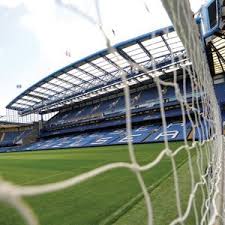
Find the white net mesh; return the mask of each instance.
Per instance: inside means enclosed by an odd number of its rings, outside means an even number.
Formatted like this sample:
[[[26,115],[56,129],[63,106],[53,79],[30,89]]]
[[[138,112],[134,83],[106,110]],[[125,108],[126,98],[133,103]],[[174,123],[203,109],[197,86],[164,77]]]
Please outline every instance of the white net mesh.
[[[165,147],[154,160],[144,165],[139,165],[132,142],[132,130],[130,97],[128,81],[126,79],[127,73],[121,68],[121,75],[124,86],[124,91],[126,110],[126,125],[128,140],[130,163],[124,162],[118,162],[105,165],[90,171],[60,182],[35,186],[20,186],[1,180],[0,187],[0,200],[7,203],[16,208],[23,217],[27,224],[34,225],[40,224],[38,219],[32,211],[31,207],[22,200],[26,196],[32,196],[64,189],[78,184],[98,175],[99,176],[107,171],[120,168],[125,168],[133,172],[136,177],[142,191],[147,212],[147,224],[154,224],[155,219],[154,212],[154,207],[152,204],[151,195],[143,177],[143,172],[148,172],[159,164],[164,157],[168,157],[172,166],[172,177],[176,201],[177,216],[172,220],[166,222],[169,224],[186,224],[186,220],[192,211],[194,215],[194,222],[191,224],[220,224],[222,220],[222,198],[223,168],[224,156],[222,147],[223,143],[221,132],[221,125],[219,109],[213,87],[212,81],[197,26],[194,21],[192,12],[188,1],[162,0],[164,6],[182,42],[186,49],[186,53],[192,64],[185,62],[179,65],[183,72],[182,89],[177,79],[178,75],[174,65],[171,69],[172,79],[168,80],[164,80],[155,72],[149,72],[149,70],[141,65],[129,61],[130,66],[135,68],[153,78],[155,84],[158,90],[158,97],[160,105],[161,123],[163,129],[162,135]],[[182,119],[178,122],[183,124],[183,134],[184,140],[182,145],[176,149],[172,150],[168,141],[169,133],[169,127],[163,93],[168,88],[172,88],[179,104],[179,107],[182,113]],[[191,191],[184,205],[183,200],[182,184],[180,181],[179,168],[176,162],[176,158],[179,153],[184,151],[187,153],[187,161],[188,169],[187,173],[190,178]],[[57,1],[59,5],[66,8],[87,19],[90,23],[99,28],[105,38],[108,50],[117,57],[116,50],[112,47],[109,39],[103,29],[102,24],[98,1],[96,1],[96,8],[98,16],[98,22],[78,9],[71,3],[64,3]],[[187,86],[186,81],[190,82],[191,90],[191,101],[187,101],[190,97],[186,88]],[[175,66],[176,65],[173,53],[170,57]],[[150,62],[153,66],[153,71],[156,70],[155,61]],[[188,127],[191,127],[191,135],[187,135]],[[183,61],[181,55],[179,61]],[[198,196],[200,191],[201,199]]]

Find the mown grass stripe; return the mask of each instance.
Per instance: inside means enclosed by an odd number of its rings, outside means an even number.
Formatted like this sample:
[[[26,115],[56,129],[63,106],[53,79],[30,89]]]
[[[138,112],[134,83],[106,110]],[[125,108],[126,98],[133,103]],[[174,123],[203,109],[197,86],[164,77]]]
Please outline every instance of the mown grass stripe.
[[[101,222],[100,223],[99,225],[110,225],[116,222],[120,217],[126,213],[132,208],[141,200],[143,199],[143,193],[141,192],[121,207],[111,215],[107,218]],[[173,172],[171,169],[167,174],[163,176],[156,182],[152,185],[147,187],[148,192],[150,193],[154,191],[161,183],[166,181],[171,175],[172,177]],[[178,166],[177,164],[177,169],[178,169],[187,162],[187,159],[184,159]]]

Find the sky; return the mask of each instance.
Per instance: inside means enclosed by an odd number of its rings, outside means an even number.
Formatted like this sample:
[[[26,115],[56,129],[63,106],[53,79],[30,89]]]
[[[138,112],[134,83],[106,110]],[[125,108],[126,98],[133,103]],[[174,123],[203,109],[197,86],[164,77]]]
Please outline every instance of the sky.
[[[73,6],[85,15],[90,16],[87,18],[79,14],[73,10],[63,7],[54,0],[0,0],[0,26],[1,30],[0,41],[0,116],[5,114],[5,106],[14,98],[33,84],[55,71],[75,61],[102,49],[106,47],[105,39],[95,23],[99,21],[98,11],[94,0],[62,0],[65,4]],[[113,44],[147,33],[166,26],[170,25],[171,23],[162,5],[160,0],[98,0],[98,7],[103,28]],[[193,11],[197,11],[205,0],[190,0]],[[21,88],[17,87],[21,84]]]

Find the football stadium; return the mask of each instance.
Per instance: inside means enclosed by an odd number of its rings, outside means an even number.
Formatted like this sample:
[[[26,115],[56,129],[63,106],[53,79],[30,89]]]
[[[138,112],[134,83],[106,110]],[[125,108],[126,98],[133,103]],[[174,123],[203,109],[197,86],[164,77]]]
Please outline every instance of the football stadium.
[[[38,81],[12,99],[6,107],[6,117],[0,119],[0,169],[1,173],[0,188],[0,224],[9,225],[20,225],[24,224],[35,225],[140,225],[191,224],[212,225],[225,224],[224,147],[223,135],[224,131],[225,109],[225,2],[221,0],[207,0],[195,15],[191,12],[189,1],[162,0],[163,5],[173,25],[155,30],[112,45],[100,24],[99,28],[106,41],[106,48],[98,51],[69,64]],[[71,7],[65,3],[55,1],[67,10]],[[80,16],[87,16],[72,8]]]

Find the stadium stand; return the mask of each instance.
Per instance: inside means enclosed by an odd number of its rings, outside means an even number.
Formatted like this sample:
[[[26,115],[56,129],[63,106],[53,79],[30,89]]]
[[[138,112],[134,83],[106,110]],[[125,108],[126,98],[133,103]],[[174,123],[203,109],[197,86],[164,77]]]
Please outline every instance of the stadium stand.
[[[25,144],[29,144],[35,141],[36,141],[38,135],[37,130],[37,123],[36,125],[32,124],[26,124],[22,123],[10,122],[1,121],[0,124],[0,152],[9,151],[13,150],[15,147],[16,149],[20,146],[22,146]]]
[[[22,131],[13,131],[3,132],[1,137],[0,146],[1,147],[6,147],[10,146],[19,145],[24,138],[28,138],[26,137],[30,134],[31,130],[26,130]]]
[[[56,149],[80,147],[95,146],[126,144],[127,140],[125,125],[125,106],[123,94],[120,93],[121,96],[112,98],[108,100],[100,101],[93,103],[88,102],[80,107],[75,107],[69,110],[65,110],[56,114],[53,118],[46,122],[41,132],[41,140],[24,148],[26,150]],[[165,108],[165,113],[168,120],[167,133],[164,133],[163,128],[160,122],[161,117],[158,97],[156,86],[149,89],[142,89],[141,91],[137,88],[131,95],[132,122],[134,126],[132,130],[132,139],[133,143],[162,142],[166,135],[169,141],[181,141],[185,138],[193,138],[193,133],[191,129],[191,123],[187,121],[186,125],[180,123],[181,111],[179,104],[177,102],[173,87],[168,87],[163,89],[163,93]],[[192,98],[192,87],[188,79],[185,83],[185,88],[182,78],[178,83],[182,95],[186,89],[186,99],[188,103]],[[225,102],[225,98],[220,94],[224,87],[224,83],[215,85],[215,90],[222,106]],[[198,140],[208,137],[206,132],[196,128],[194,134],[194,138]],[[197,100],[201,95],[195,94]]]
[[[195,108],[196,102],[201,109],[201,100],[204,94],[200,90],[196,90],[193,80],[184,73],[185,69],[192,70],[190,61],[180,40],[172,27],[167,27],[118,44],[114,46],[119,55],[119,61],[106,49],[86,57],[63,68],[50,75],[33,85],[10,102],[7,107],[8,110],[16,110],[21,116],[36,113],[42,116],[51,113],[55,115],[46,121],[40,120],[39,126],[36,130],[37,138],[25,143],[22,147],[16,147],[20,150],[57,149],[92,146],[115,145],[127,143],[125,105],[123,89],[121,84],[120,67],[127,73],[130,90],[132,125],[132,143],[162,142],[166,136],[169,141],[181,141],[185,138],[199,140],[206,139],[210,131],[203,131],[198,128],[200,124],[195,124],[195,129],[191,129],[191,122],[195,121],[194,110],[189,110],[190,115],[186,115],[186,111],[182,113],[180,104],[177,98],[183,98],[189,106]],[[220,43],[217,38],[215,44],[219,42],[218,54],[215,55],[215,49],[207,49],[207,54],[214,56],[208,59],[215,67],[215,71],[211,71],[214,82],[215,91],[220,105],[223,121],[225,121],[225,98],[223,92],[225,88],[225,82],[224,77],[218,69],[220,65],[215,57],[222,55],[225,44]],[[152,77],[129,65],[128,60],[140,64],[151,73],[159,75],[161,80],[171,83],[167,86],[161,85],[165,114],[167,122],[167,132],[165,133],[162,125],[158,89]],[[0,134],[0,146],[12,146],[19,142],[25,134],[12,132],[5,134]],[[186,124],[181,124],[183,114],[186,118]],[[175,84],[180,91],[181,97],[175,91]],[[202,118],[202,124],[207,123]],[[154,57],[154,65],[151,61]],[[12,151],[9,147],[6,151]],[[173,54],[171,59],[171,50]]]
[[[114,126],[125,125],[125,110],[124,97],[120,96],[94,104],[87,103],[87,105],[80,107],[73,108],[72,110],[60,112],[46,123],[41,133],[42,137],[51,135],[61,134],[67,132],[73,132],[84,131],[94,129],[105,128]],[[152,89],[142,90],[135,93],[131,94],[131,107],[133,115],[132,122],[137,122],[160,119],[159,107],[159,103],[157,91],[156,87],[152,87]],[[181,113],[174,94],[174,87],[169,87],[164,90],[164,101],[167,108],[166,114],[168,118],[181,115]],[[189,92],[186,96],[191,95],[190,83],[186,88]],[[180,81],[180,87],[182,91],[183,85]]]
[[[48,149],[69,148],[80,147],[97,146],[114,145],[123,144],[127,144],[128,139],[126,134],[126,130],[123,128],[119,129],[114,128],[114,129],[95,132],[91,132],[79,134],[74,134],[69,136],[57,137],[52,138],[45,140],[41,140],[37,142],[26,147],[25,150],[33,150]],[[159,142],[162,141],[165,135],[161,126],[159,125],[145,125],[141,126],[137,126],[132,129],[132,139],[133,143]],[[172,141],[183,140],[184,138],[183,128],[183,124],[179,123],[172,123],[168,125],[168,133],[167,135],[169,140]],[[186,139],[191,130],[190,124],[186,124],[187,130]]]
[[[166,134],[163,130],[163,127],[160,127],[160,129],[158,129],[158,131],[149,136],[145,141],[146,142],[157,142],[164,141],[165,137],[166,135],[168,139],[168,140],[173,141],[179,141],[184,140],[184,136],[185,137],[187,138],[191,130],[191,128],[190,123],[187,123],[185,127],[185,129],[186,135],[184,132],[184,124],[180,123],[172,123],[167,126],[167,130]]]
[[[21,134],[21,132],[6,132],[4,133],[3,134],[3,138],[0,144],[2,146],[8,146],[13,145],[17,142],[16,141]]]
[[[125,112],[125,108],[124,97],[122,96],[114,99],[109,100],[94,104],[85,106],[71,110],[71,111],[59,113],[55,117],[48,121],[45,127],[48,129],[63,126],[70,125],[74,123],[82,122],[110,117],[113,117],[123,115]],[[131,95],[131,107],[133,111],[137,112],[160,107],[159,104],[158,93],[156,87],[151,88],[153,89],[149,89],[132,94]],[[168,86],[164,93],[164,100],[167,104],[165,105],[171,105],[176,102],[175,94],[174,92],[174,88]],[[191,95],[190,83],[186,88],[188,92],[189,91],[187,95]],[[181,89],[182,91],[182,82],[180,82]]]
[[[125,105],[123,93],[121,91],[109,99],[103,100],[99,99],[95,102],[87,101],[80,105],[67,109],[65,108],[46,122],[40,132],[40,140],[22,147],[18,147],[16,150],[21,151],[53,149],[59,149],[79,147],[98,146],[126,144],[127,138],[125,126],[126,122],[125,117]],[[131,99],[132,121],[134,125],[132,132],[132,141],[137,144],[141,143],[162,142],[166,135],[169,141],[181,141],[185,138],[203,139],[208,135],[203,134],[201,130],[197,129],[193,137],[190,121],[185,126],[178,121],[181,120],[181,109],[179,105],[174,91],[174,87],[170,86],[163,88],[163,96],[165,108],[165,114],[168,121],[167,133],[164,133],[161,122],[160,108],[157,89],[154,85],[150,88],[148,82],[145,87],[137,86],[131,90]],[[185,83],[181,76],[178,83],[182,96],[185,90],[187,102],[191,103],[192,97],[192,86],[188,78]],[[8,146],[15,145],[16,141],[25,134],[12,132],[7,134],[3,139],[2,143],[6,143],[9,140]],[[225,100],[220,91],[224,88],[224,84],[216,84],[215,89],[219,96],[221,104],[224,104]],[[15,149],[6,148],[7,151],[15,151]],[[195,94],[197,100],[201,95]]]

